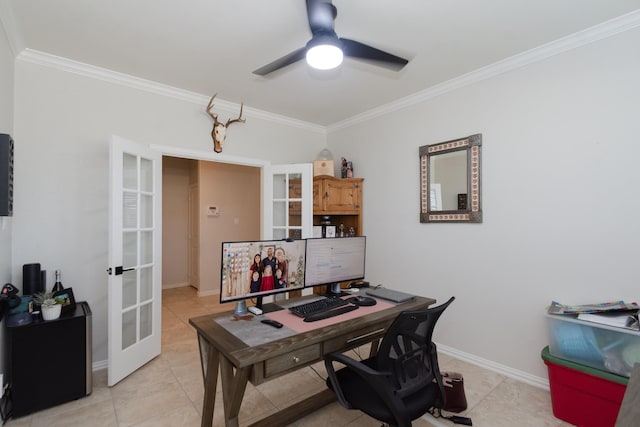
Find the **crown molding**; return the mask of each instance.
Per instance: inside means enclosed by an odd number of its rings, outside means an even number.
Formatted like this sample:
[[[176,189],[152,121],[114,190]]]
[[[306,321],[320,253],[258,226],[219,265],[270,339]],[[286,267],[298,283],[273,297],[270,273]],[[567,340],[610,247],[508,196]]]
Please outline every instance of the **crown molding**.
[[[24,49],[17,56],[15,60],[39,65],[67,72],[156,94],[203,106],[208,104],[210,96],[174,87],[153,81],[136,77],[130,75],[43,52],[30,49]],[[244,106],[244,117],[250,117],[326,135],[326,127],[308,122],[250,107]],[[216,108],[233,113],[239,110],[241,104],[233,103],[216,97]]]
[[[424,90],[392,102],[388,103],[328,126],[327,133],[350,127],[423,102],[434,98],[443,94],[540,61],[548,58],[621,33],[640,26],[640,9],[554,41],[510,57],[441,83]]]
[[[326,135],[423,102],[444,94],[543,60],[548,58],[615,35],[636,28],[640,25],[640,9],[554,41],[510,57],[441,83],[424,90],[364,112],[328,126],[324,126],[249,107],[244,108],[246,116]],[[21,49],[15,60],[42,65],[60,70],[149,92],[200,105],[208,103],[208,96],[80,62],[31,49]],[[2,21],[14,52],[22,46],[18,38],[9,36],[16,33],[10,16]],[[238,111],[239,104],[217,99],[216,106],[229,112]],[[0,1],[0,11],[4,11],[3,1]]]

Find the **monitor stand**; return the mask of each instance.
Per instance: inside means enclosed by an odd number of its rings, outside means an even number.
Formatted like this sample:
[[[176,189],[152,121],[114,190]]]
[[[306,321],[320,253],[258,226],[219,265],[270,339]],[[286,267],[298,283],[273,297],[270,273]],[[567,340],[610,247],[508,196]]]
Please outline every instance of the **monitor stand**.
[[[340,286],[340,283],[335,283],[327,285],[327,290],[325,296],[328,297],[338,297],[350,295],[349,293],[343,292]]]
[[[264,314],[265,313],[268,313],[283,310],[284,308],[273,303],[269,303],[263,304],[263,298],[259,296],[257,299],[256,307],[262,310]]]
[[[233,314],[239,316],[243,316],[249,314],[246,303],[246,300],[241,300],[236,302],[236,306]]]

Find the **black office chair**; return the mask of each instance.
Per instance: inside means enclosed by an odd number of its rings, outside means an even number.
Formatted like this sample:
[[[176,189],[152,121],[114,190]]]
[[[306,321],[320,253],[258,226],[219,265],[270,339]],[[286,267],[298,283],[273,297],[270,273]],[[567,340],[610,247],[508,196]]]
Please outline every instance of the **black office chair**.
[[[325,356],[325,365],[328,373],[327,384],[336,394],[338,401],[348,409],[358,409],[381,422],[398,427],[411,427],[411,421],[423,415],[432,407],[442,408],[444,404],[444,388],[438,364],[436,347],[432,340],[432,335],[437,321],[445,309],[456,299],[452,297],[440,306],[417,311],[406,311],[399,314],[385,334],[376,355],[363,361],[358,361],[339,353],[333,353]],[[346,366],[336,371],[333,362],[338,362]]]

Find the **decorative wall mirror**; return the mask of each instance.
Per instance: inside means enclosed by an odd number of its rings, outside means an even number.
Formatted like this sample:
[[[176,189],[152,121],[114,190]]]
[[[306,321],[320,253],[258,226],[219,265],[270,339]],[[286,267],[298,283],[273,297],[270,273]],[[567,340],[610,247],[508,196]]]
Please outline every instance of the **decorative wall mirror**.
[[[480,166],[481,154],[482,134],[476,134],[467,137],[431,145],[426,145],[419,148],[420,163],[421,203],[420,222],[457,222],[482,223]]]

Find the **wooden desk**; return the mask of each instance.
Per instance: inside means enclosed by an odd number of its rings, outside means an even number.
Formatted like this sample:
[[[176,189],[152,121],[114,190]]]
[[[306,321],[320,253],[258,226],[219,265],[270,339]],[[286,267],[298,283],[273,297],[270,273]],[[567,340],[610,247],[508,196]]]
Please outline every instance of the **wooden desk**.
[[[238,417],[247,382],[250,381],[256,385],[289,373],[322,360],[327,353],[346,351],[380,339],[390,324],[401,311],[424,309],[436,302],[430,298],[416,297],[414,300],[379,311],[344,321],[340,323],[268,342],[264,344],[252,346],[247,345],[213,319],[220,317],[230,317],[230,313],[219,315],[207,315],[189,319],[189,323],[197,330],[204,382],[204,400],[201,426],[212,427],[218,372],[220,366],[226,427],[238,427]],[[251,425],[254,427],[286,425],[335,400],[335,394],[327,389]],[[375,344],[371,352],[378,350]]]

